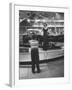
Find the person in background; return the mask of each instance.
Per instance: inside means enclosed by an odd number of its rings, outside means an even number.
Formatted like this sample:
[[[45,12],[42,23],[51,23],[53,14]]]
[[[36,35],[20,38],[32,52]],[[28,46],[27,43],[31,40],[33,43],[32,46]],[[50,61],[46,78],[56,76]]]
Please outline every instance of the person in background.
[[[35,73],[35,65],[37,68],[37,73],[40,73],[39,60],[39,53],[38,48],[39,44],[35,37],[32,37],[31,41],[30,39],[29,41],[31,48],[31,54],[32,66],[32,72]]]
[[[47,45],[48,41],[47,43],[48,39],[48,28],[47,23],[45,23],[43,29],[42,28],[43,32],[43,50],[47,50],[48,45],[47,47]]]

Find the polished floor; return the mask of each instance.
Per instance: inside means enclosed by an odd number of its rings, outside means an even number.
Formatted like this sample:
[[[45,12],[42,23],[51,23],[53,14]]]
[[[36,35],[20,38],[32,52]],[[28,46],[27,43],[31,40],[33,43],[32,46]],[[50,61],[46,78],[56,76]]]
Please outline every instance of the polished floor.
[[[51,60],[53,61],[50,60],[49,62],[40,64],[40,67],[41,71],[42,72],[33,74],[31,70],[31,65],[20,65],[19,70],[19,79],[22,79],[20,80],[24,79],[28,79],[41,78],[58,78],[56,77],[60,78],[58,77],[64,77],[64,58],[62,57],[63,58],[59,58],[56,60]]]

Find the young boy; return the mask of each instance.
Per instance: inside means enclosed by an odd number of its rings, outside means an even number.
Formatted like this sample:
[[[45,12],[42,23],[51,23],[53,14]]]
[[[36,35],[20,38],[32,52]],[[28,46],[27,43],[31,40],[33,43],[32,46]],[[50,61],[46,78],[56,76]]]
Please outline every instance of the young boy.
[[[33,38],[30,40],[29,41],[31,48],[31,54],[32,66],[32,72],[35,73],[35,64],[37,68],[37,73],[40,73],[39,60],[39,56],[38,45],[39,47],[38,41],[34,38]]]

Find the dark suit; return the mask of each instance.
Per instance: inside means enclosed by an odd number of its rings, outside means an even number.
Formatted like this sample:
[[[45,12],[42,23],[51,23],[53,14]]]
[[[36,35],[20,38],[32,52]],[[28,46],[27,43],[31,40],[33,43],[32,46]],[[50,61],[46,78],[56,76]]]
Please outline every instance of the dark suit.
[[[35,71],[35,64],[37,68],[37,72],[40,72],[39,63],[39,56],[38,45],[38,41],[36,40],[30,40],[31,50],[31,54],[32,66],[32,70],[33,74]]]
[[[35,72],[35,64],[37,68],[37,71],[40,71],[39,64],[39,55],[38,48],[33,48],[31,49],[31,53],[32,65],[32,72]]]

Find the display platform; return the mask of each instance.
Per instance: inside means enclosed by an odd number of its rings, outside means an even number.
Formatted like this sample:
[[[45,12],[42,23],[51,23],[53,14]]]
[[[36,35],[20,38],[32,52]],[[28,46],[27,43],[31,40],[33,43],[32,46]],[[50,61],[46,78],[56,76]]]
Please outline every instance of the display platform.
[[[40,60],[38,61],[42,62],[46,61],[45,62],[49,60],[55,60],[57,58],[64,57],[64,48],[52,50],[49,50],[45,51],[40,48],[39,49],[39,56]],[[20,53],[19,57],[19,61],[20,65],[23,64],[31,64],[31,49],[29,47],[29,52],[27,53]]]

